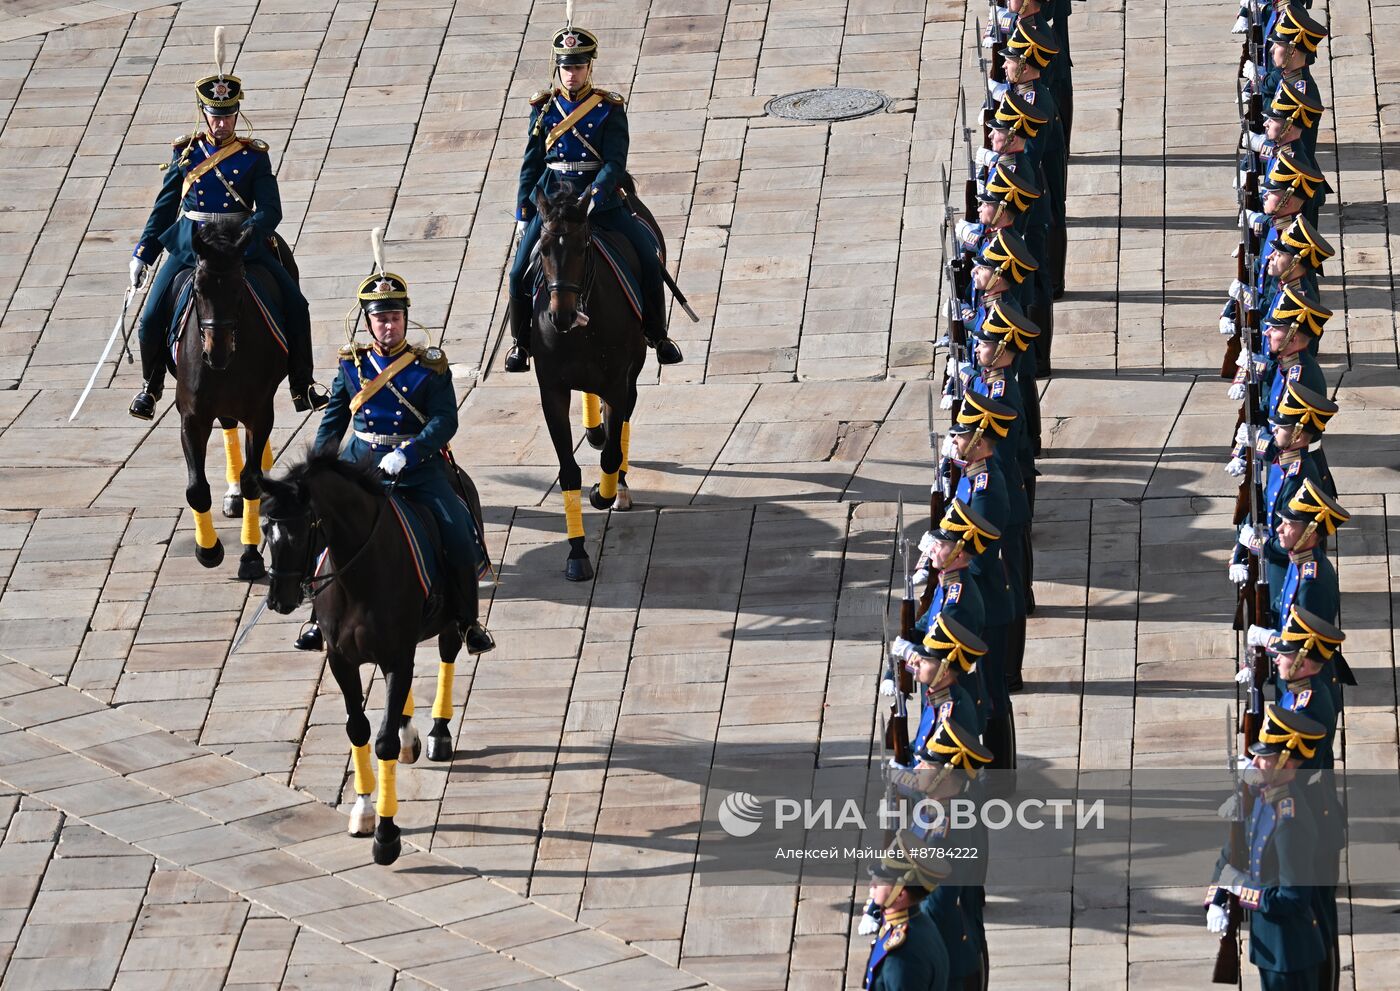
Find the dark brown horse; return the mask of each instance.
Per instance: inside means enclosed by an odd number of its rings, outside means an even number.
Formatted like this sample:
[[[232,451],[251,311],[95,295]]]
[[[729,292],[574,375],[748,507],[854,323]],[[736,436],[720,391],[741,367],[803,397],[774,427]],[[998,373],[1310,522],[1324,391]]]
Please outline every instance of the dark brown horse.
[[[212,523],[210,490],[205,471],[206,451],[213,423],[218,420],[224,432],[230,483],[237,477],[238,499],[231,492],[224,505],[226,515],[243,515],[239,579],[254,580],[266,574],[258,548],[260,483],[270,452],[269,442],[274,422],[273,396],[287,373],[287,351],[273,334],[248,285],[243,252],[256,230],[231,221],[200,225],[192,239],[198,260],[192,275],[193,287],[190,304],[181,316],[176,363],[176,406],[181,418],[181,437],[187,471],[186,499],[194,518],[198,561],[207,568],[220,565],[225,553]],[[246,448],[238,451],[236,426],[239,422],[245,426]]]
[[[397,824],[396,764],[416,762],[422,743],[411,721],[414,707],[411,692],[416,644],[437,636],[440,661],[428,750],[429,760],[449,762],[454,754],[450,731],[454,663],[462,645],[452,604],[435,600],[429,610],[407,546],[376,469],[340,460],[334,452],[320,452],[290,470],[283,479],[264,478],[266,532],[271,564],[267,603],[275,613],[290,614],[311,594],[326,646],[329,667],[342,692],[347,713],[346,731],[352,746],[356,800],[348,829],[352,836],[374,835],[374,862],[392,864],[402,848]],[[370,759],[370,730],[359,671],[366,662],[377,666],[386,679],[386,704],[373,752],[379,761],[377,808],[369,800],[377,785]],[[469,502],[476,503],[474,489],[468,488]],[[320,574],[316,562],[327,552]]]
[[[637,399],[636,384],[647,354],[640,318],[631,307],[620,283],[594,246],[587,213],[588,193],[578,200],[566,190],[549,198],[537,191],[534,200],[542,219],[538,260],[545,292],[535,294],[532,353],[544,416],[560,466],[559,480],[565,503],[569,551],[564,574],[571,581],[589,581],[594,575],[585,545],[581,501],[581,470],[573,455],[573,438],[570,421],[571,393],[576,391],[601,398],[605,433],[600,454],[601,481],[590,490],[590,501],[596,509],[608,509],[621,500],[620,508],[631,507],[626,482],[629,424]],[[632,262],[630,248],[618,242],[616,252]]]

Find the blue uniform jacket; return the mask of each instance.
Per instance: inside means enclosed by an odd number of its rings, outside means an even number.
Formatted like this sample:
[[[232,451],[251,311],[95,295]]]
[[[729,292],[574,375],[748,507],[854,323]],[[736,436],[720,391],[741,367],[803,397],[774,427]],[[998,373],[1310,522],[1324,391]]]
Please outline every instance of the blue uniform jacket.
[[[251,213],[243,225],[256,227],[258,234],[249,243],[244,257],[266,263],[274,261],[266,243],[282,219],[281,197],[265,143],[255,139],[233,138],[239,149],[184,188],[186,177],[217,151],[208,136],[200,134],[175,141],[171,160],[155,203],[133,254],[148,264],[154,264],[163,248],[170,254],[167,264],[180,268],[193,267],[196,262],[192,239],[197,223],[182,216],[184,210],[206,213]],[[220,174],[247,205],[240,203],[219,178]]]
[[[558,87],[533,99],[529,136],[520,172],[516,219],[530,221],[537,213],[531,197],[538,188],[548,196],[559,182],[570,182],[579,195],[590,183],[594,191],[593,208],[596,213],[622,205],[616,188],[626,174],[630,137],[622,98],[616,94],[591,89],[578,101],[571,100]],[[603,99],[551,145],[548,140],[551,130],[561,123],[580,103],[588,101],[595,93]],[[579,168],[561,172],[548,166],[551,162],[559,166],[575,165]]]
[[[414,349],[417,357],[352,415],[350,401],[360,390],[402,354],[402,350],[389,357],[365,345],[342,348],[338,375],[315,440],[315,448],[337,447],[349,427],[361,433],[401,438],[390,442],[366,441],[357,436],[346,450],[351,460],[377,460],[395,448],[403,451],[409,463],[400,477],[405,483],[426,466],[438,471],[444,467],[442,452],[458,427],[456,399],[445,356],[437,349]],[[422,414],[421,420],[410,407]]]
[[[1010,506],[1005,477],[995,461],[982,460],[966,465],[955,496],[1003,533],[1009,524]],[[1012,596],[1001,554],[1001,540],[991,542],[984,554],[972,556],[969,544],[970,562],[968,569],[979,583],[986,608],[988,626],[1005,626],[1013,619]]]
[[[872,946],[863,987],[871,991],[943,991],[947,986],[949,971],[949,957],[933,920],[917,905],[909,914],[905,922],[893,928],[884,927]]]
[[[980,587],[974,577],[965,569],[941,572],[928,609],[916,622],[916,629],[926,634],[935,616],[945,614],[980,638],[985,633],[986,611]],[[976,730],[979,735],[984,731],[989,704],[986,689],[982,682],[979,665],[970,672],[959,671],[958,683],[972,700],[976,713],[976,719],[964,724]]]

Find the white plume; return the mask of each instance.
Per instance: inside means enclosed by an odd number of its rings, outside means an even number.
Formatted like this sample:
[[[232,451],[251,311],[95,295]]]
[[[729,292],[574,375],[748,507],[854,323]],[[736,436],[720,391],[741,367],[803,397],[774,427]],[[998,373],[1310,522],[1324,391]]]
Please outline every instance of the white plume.
[[[571,26],[574,12],[574,0],[566,0],[566,25]]]
[[[374,262],[378,272],[382,275],[386,271],[384,259],[384,229],[381,227],[375,227],[371,232],[371,239]]]
[[[225,52],[225,30],[223,26],[216,26],[214,33],[214,59],[218,75],[222,78],[225,74],[224,70]]]

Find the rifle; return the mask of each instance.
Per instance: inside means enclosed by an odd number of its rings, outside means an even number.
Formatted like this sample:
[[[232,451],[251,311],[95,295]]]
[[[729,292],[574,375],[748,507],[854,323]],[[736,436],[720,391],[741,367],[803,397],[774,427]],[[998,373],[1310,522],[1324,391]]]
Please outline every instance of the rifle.
[[[967,124],[965,92],[960,89],[958,96],[959,114],[967,162],[967,175],[964,200],[965,208],[965,218],[970,221],[975,221],[978,216],[978,176],[971,141],[972,130]],[[945,194],[945,222],[946,224],[946,212],[947,197]],[[947,188],[945,177],[945,193]]]
[[[904,668],[902,662],[897,664],[891,648],[888,633],[888,604],[882,604],[882,646],[885,651],[889,678],[895,686],[894,696],[890,703],[889,717],[884,728],[884,746],[891,754],[895,762],[906,766],[912,763],[912,749],[909,737],[905,693],[902,689],[900,669]]]
[[[930,529],[936,528],[941,520],[946,509],[947,496],[939,479],[936,475],[930,489]],[[941,457],[939,446],[939,435],[935,427],[933,388],[931,382],[927,397],[927,424],[930,447],[936,469],[939,465]]]
[[[896,539],[898,549],[902,556],[903,578],[903,594],[900,607],[900,636],[907,640],[915,640],[919,635],[916,626],[917,616],[913,585],[909,564],[909,543],[904,534],[902,504],[901,498],[898,509]],[[901,663],[898,667],[899,678],[898,691],[904,694],[912,694],[915,690],[913,673],[907,664]]]
[[[1248,814],[1249,792],[1243,785],[1243,778],[1236,769],[1234,726],[1232,715],[1227,705],[1226,712],[1227,749],[1227,769],[1235,776],[1235,795],[1237,803],[1231,826],[1227,850],[1227,862],[1237,870],[1247,870],[1246,839],[1244,829],[1244,816]],[[1221,934],[1211,983],[1219,984],[1238,985],[1240,974],[1239,928],[1244,914],[1238,897],[1228,893],[1228,925],[1225,933]]]

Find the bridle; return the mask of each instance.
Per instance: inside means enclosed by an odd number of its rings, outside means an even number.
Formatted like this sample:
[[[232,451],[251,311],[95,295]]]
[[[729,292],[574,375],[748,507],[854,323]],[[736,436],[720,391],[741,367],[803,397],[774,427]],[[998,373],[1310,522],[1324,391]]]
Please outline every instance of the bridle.
[[[584,263],[584,271],[581,284],[557,278],[552,280],[546,279],[545,284],[547,291],[552,295],[564,292],[575,294],[578,299],[577,310],[586,312],[586,304],[594,283],[594,254],[589,248],[589,231],[586,219],[582,224]],[[540,244],[544,243],[546,238],[557,238],[562,246],[567,235],[564,231],[552,230],[546,226],[542,226],[540,234]],[[541,276],[545,275],[541,264]]]
[[[199,329],[203,358],[206,363],[210,361],[209,344],[219,332],[227,333],[229,356],[237,350],[237,332],[242,310],[244,293],[236,290],[232,316],[215,317],[213,303],[199,290],[198,269],[196,269],[194,281],[193,301]],[[207,307],[210,315],[206,316],[204,311]],[[241,284],[243,280],[240,274],[238,280]]]
[[[300,568],[296,570],[280,569],[274,565],[267,570],[271,580],[296,578],[304,596],[314,599],[353,568],[371,545],[383,518],[390,495],[399,482],[395,477],[386,490],[384,499],[379,503],[373,524],[364,542],[340,568],[325,574],[314,574],[315,562],[321,550],[328,547],[322,519],[309,504],[303,511],[287,516],[264,516],[268,523],[285,526],[307,520],[306,550]],[[322,540],[313,539],[319,531]]]

